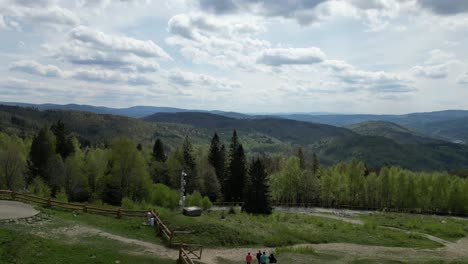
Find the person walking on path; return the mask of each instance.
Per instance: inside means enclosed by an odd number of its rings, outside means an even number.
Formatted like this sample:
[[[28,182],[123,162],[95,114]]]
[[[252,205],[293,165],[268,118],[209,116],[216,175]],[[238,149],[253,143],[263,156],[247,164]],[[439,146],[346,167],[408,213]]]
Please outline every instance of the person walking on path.
[[[257,257],[258,264],[261,264],[261,258],[262,254],[260,250],[259,250],[257,254],[256,255],[256,259]]]
[[[273,253],[272,252],[268,258],[269,258],[269,263],[277,263],[277,262],[276,258],[275,258]]]
[[[251,264],[252,258],[251,254],[249,251],[245,259],[247,264]]]
[[[267,261],[268,257],[267,257],[265,252],[264,251],[260,258],[260,263],[263,264],[267,264]]]

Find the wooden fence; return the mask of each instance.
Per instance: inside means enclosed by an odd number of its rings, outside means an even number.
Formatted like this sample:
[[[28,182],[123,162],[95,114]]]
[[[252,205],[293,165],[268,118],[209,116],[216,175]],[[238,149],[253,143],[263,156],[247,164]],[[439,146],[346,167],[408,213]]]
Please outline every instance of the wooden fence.
[[[201,259],[203,248],[201,245],[187,244],[180,244],[179,251],[179,262],[183,264],[194,264],[194,260],[201,260]]]
[[[95,207],[80,203],[67,203],[59,201],[52,199],[48,199],[35,196],[23,193],[6,190],[0,190],[0,199],[5,199],[18,201],[23,202],[28,202],[51,208],[56,208],[72,210],[78,210],[87,213],[105,215],[110,215],[118,217],[116,218],[129,217],[136,217],[140,218],[145,217],[148,211],[146,210],[131,210],[119,208],[117,209],[108,209]]]
[[[172,241],[174,237],[175,232],[173,229],[172,231],[165,225],[156,212],[152,210],[151,212],[152,216],[155,220],[155,222],[154,226],[157,231],[157,234],[160,234],[162,237],[167,239],[170,245],[172,245]]]

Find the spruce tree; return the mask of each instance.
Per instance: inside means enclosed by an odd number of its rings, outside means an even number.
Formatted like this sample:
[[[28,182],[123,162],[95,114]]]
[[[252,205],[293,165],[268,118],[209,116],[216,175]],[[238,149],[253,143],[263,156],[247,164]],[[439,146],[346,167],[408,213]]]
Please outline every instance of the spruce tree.
[[[246,177],[245,156],[243,146],[239,142],[237,133],[234,129],[233,135],[231,141],[229,153],[228,172],[227,178],[225,180],[223,185],[223,189],[226,201],[242,201],[243,194],[244,188],[244,181]]]
[[[167,158],[164,151],[164,147],[162,142],[158,137],[155,142],[153,147],[153,151],[152,155],[154,160],[157,161],[161,162],[165,162]]]
[[[64,160],[74,152],[74,148],[73,144],[72,139],[70,136],[70,132],[69,131],[61,120],[59,120],[59,121],[51,126],[51,130],[54,134],[56,138],[56,152],[61,155],[62,159]]]
[[[49,178],[47,174],[47,167],[49,159],[56,153],[56,139],[53,133],[46,127],[40,130],[34,138],[32,142],[30,151],[29,156],[29,164],[30,176],[28,180],[28,183],[32,182],[32,179],[37,176],[41,177],[45,182],[49,183]]]
[[[211,141],[211,142],[208,159],[210,164],[214,167],[215,171],[217,177],[219,182],[222,182],[224,178],[225,162],[225,152],[224,145],[221,145],[218,135],[215,133]]]
[[[305,159],[303,151],[304,150],[300,147],[299,146],[297,153],[297,157],[299,158],[300,166],[301,169],[305,169],[306,167]]]
[[[315,176],[319,177],[318,173],[320,166],[318,158],[316,154],[314,153],[313,152],[312,163],[312,170]]]
[[[196,173],[196,165],[195,160],[193,156],[193,149],[192,145],[188,136],[186,136],[186,137],[183,144],[183,169],[186,174],[187,172],[186,183],[186,191],[187,193],[191,193],[198,187],[197,182],[198,179]]]
[[[247,175],[245,183],[244,196],[244,209],[247,213],[260,214],[270,214],[272,210],[270,203],[269,194],[269,187],[266,182],[267,175],[266,172],[265,167],[259,158],[256,158],[250,166],[248,175]]]

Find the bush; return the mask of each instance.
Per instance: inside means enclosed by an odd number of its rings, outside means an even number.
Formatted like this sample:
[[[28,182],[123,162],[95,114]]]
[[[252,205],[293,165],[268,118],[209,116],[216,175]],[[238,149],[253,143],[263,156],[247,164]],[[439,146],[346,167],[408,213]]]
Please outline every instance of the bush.
[[[207,210],[211,208],[212,206],[213,205],[208,197],[204,197],[202,200],[202,208],[205,210]]]
[[[66,193],[64,188],[62,187],[58,193],[56,195],[56,200],[62,202],[68,203],[68,197]]]
[[[126,197],[124,199],[123,197],[121,204],[122,208],[133,210],[136,209],[137,206],[135,204],[132,200]]]
[[[51,194],[51,190],[50,189],[43,181],[40,177],[35,177],[33,181],[28,187],[28,192],[40,197],[45,198],[49,198]]]
[[[152,188],[151,189],[151,199],[150,203],[163,207],[171,209],[174,209],[178,207],[180,197],[178,192],[174,190],[170,189],[170,188],[163,184],[153,184]]]
[[[202,207],[202,202],[203,198],[199,192],[197,190],[190,195],[188,195],[185,201],[184,206],[195,206]]]

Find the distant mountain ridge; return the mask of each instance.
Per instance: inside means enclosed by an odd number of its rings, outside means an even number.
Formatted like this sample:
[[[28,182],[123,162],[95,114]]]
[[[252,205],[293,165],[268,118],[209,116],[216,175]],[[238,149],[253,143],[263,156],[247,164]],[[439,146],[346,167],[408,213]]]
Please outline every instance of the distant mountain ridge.
[[[107,114],[118,115],[136,118],[141,118],[157,113],[164,113],[191,112],[207,112],[237,118],[247,118],[250,116],[244,114],[233,112],[229,112],[214,110],[194,110],[169,107],[145,106],[136,106],[125,108],[114,108],[108,107],[87,105],[73,104],[67,104],[63,105],[57,104],[35,104],[27,103],[5,102],[0,102],[0,105],[30,107],[36,108],[42,111],[47,110],[70,110],[79,111],[90,112],[98,114]]]
[[[433,138],[394,123],[383,121],[368,121],[364,122],[351,125],[345,127],[361,135],[370,136],[380,136],[391,139],[399,143],[404,144],[421,144],[442,143],[443,140]]]

